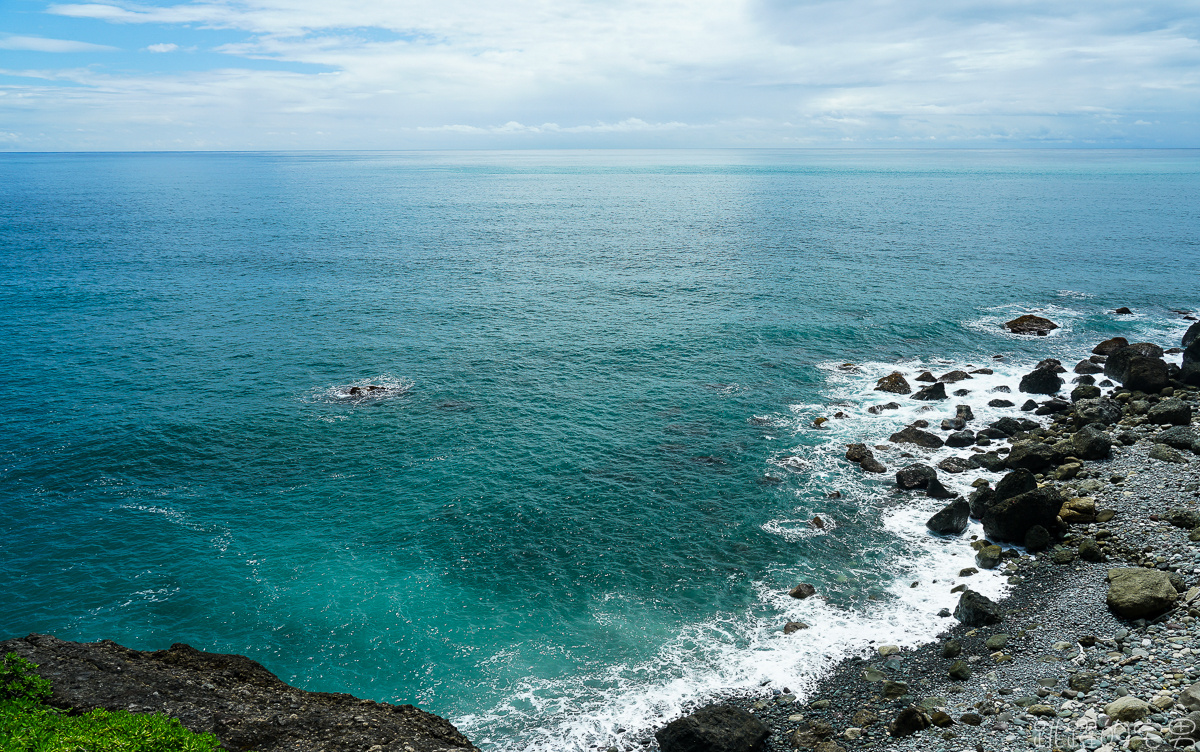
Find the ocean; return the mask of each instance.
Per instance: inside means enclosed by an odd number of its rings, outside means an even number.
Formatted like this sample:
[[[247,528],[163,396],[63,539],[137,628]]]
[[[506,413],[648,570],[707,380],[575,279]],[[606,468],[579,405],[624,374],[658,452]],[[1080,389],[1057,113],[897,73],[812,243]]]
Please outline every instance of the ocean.
[[[876,443],[920,416],[936,424],[968,403],[982,425],[999,386],[1011,386],[1044,356],[1072,364],[1110,335],[1174,346],[1200,301],[1200,152],[1194,151],[730,151],[0,154],[0,400],[0,591],[0,637],[42,632],[73,640],[109,639],[143,650],[179,643],[251,656],[292,685],[417,706],[446,717],[488,752],[641,749],[638,740],[684,710],[721,695],[788,688],[802,694],[835,660],[886,643],[912,646],[946,626],[936,611],[955,604],[947,585],[974,559],[962,539],[938,539],[923,528],[939,502],[895,493],[889,476],[866,476],[841,458],[849,441]],[[955,385],[969,394],[871,415],[866,409],[896,397],[872,389],[881,375],[973,367],[995,371]],[[1020,313],[1040,313],[1061,325],[1047,337],[1014,337],[999,325]],[[1008,587],[998,573],[973,576],[972,588],[997,597]],[[818,597],[795,601],[786,591],[801,580],[815,584]],[[958,492],[987,472],[941,475]],[[916,460],[878,452],[892,470]],[[784,636],[789,619],[812,627]]]

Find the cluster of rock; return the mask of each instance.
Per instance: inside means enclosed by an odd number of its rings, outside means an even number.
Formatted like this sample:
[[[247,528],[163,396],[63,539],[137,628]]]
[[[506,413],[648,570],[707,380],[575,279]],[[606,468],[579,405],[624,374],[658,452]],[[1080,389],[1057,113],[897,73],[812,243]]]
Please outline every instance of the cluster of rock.
[[[1108,752],[1166,747],[1192,750],[1200,724],[1200,647],[1191,648],[1200,633],[1200,588],[1190,587],[1183,575],[1200,575],[1200,552],[1146,545],[1146,531],[1135,525],[1110,529],[1131,470],[1101,478],[1120,448],[1135,448],[1160,471],[1189,467],[1189,455],[1200,454],[1200,437],[1192,426],[1200,383],[1200,323],[1184,336],[1182,368],[1165,362],[1162,348],[1113,337],[1074,366],[1076,387],[1062,397],[1066,367],[1047,358],[1020,380],[1019,391],[1048,398],[1026,401],[1020,409],[1048,418],[1047,426],[1016,415],[976,428],[968,405],[940,423],[945,439],[921,419],[889,437],[892,443],[922,448],[962,447],[972,453],[931,465],[915,461],[894,471],[897,490],[948,500],[926,527],[940,535],[963,536],[971,518],[981,521],[985,537],[971,541],[978,568],[1003,569],[1014,583],[1041,579],[1048,589],[1082,564],[1102,573],[1102,597],[1090,617],[1126,625],[1106,635],[1054,640],[1051,661],[1063,661],[1070,679],[1044,677],[1033,695],[970,687],[980,670],[1012,665],[1039,624],[1014,625],[1018,610],[994,602],[960,583],[954,637],[913,659],[913,674],[924,685],[940,670],[946,690],[980,697],[968,709],[939,695],[918,699],[911,681],[887,676],[902,667],[896,646],[880,646],[881,667],[869,666],[859,677],[875,690],[829,682],[833,700],[820,696],[800,712],[796,697],[786,691],[739,707],[713,706],[705,711],[741,728],[737,742],[726,745],[697,733],[678,747],[670,725],[657,736],[662,752],[723,752],[793,748],[832,752],[863,746],[902,750],[928,750],[932,741],[958,751],[963,737],[989,740],[994,745],[975,749],[1049,749],[1056,745],[1045,737],[1060,723],[1072,728],[1078,748]],[[916,379],[930,384],[915,391],[899,371],[880,379],[876,389],[921,400],[947,400],[946,386],[973,377],[971,372],[953,371],[940,377],[925,372]],[[1151,523],[1200,544],[1200,513],[1193,503],[1150,516]],[[952,494],[939,479],[939,471],[955,474],[978,468],[1003,475],[994,485],[981,478],[968,498]],[[848,444],[846,459],[869,473],[890,472],[866,444]],[[792,591],[793,597],[811,597],[816,589],[804,583]],[[1028,320],[1026,333],[1043,335],[1052,329]],[[977,645],[983,654],[966,655],[964,645]],[[854,670],[843,667],[837,674],[847,683]],[[965,579],[978,569],[959,572]]]

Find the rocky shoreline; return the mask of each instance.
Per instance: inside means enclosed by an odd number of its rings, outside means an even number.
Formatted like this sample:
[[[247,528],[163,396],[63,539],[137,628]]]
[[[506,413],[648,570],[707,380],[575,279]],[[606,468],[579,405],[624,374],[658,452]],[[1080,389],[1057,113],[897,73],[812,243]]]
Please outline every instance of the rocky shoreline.
[[[658,745],[664,752],[810,749],[816,752],[897,751],[1119,750],[1200,749],[1200,541],[1200,434],[1192,427],[1200,409],[1200,325],[1193,325],[1183,338],[1183,368],[1164,362],[1161,347],[1113,338],[1075,366],[1075,386],[1065,387],[1066,368],[1048,358],[1021,380],[1020,391],[1048,397],[1041,402],[1026,400],[1020,409],[1049,419],[1045,426],[1023,419],[1013,402],[1014,416],[972,428],[969,408],[940,423],[945,438],[921,420],[893,435],[891,441],[932,449],[948,445],[968,449],[949,473],[978,468],[1006,473],[994,487],[979,479],[970,500],[955,498],[928,523],[937,534],[963,535],[967,515],[982,521],[987,540],[969,535],[979,568],[1002,568],[1013,587],[1009,596],[996,604],[968,589],[976,568],[965,569],[946,586],[962,598],[940,639],[911,650],[880,644],[875,655],[847,659],[801,698],[781,687],[768,696],[728,698],[720,705],[736,709],[739,720],[706,718],[711,706],[657,732]],[[916,460],[895,474],[898,488],[939,498],[953,497],[939,481],[936,470]],[[941,401],[959,373],[939,378],[923,373],[917,380],[929,382],[910,398]],[[866,445],[850,444],[846,457],[867,472],[886,471]],[[911,388],[899,372],[880,380],[878,389],[908,395]],[[811,590],[799,587],[794,597],[807,597]],[[1057,396],[1066,387],[1070,400]]]

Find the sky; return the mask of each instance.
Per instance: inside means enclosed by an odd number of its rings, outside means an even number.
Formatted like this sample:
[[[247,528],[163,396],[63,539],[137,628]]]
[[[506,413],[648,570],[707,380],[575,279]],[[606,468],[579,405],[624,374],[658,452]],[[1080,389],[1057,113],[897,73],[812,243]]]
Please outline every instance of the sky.
[[[202,0],[195,2],[60,2],[0,0],[0,151],[766,147],[1200,147],[1200,1],[1020,0]]]

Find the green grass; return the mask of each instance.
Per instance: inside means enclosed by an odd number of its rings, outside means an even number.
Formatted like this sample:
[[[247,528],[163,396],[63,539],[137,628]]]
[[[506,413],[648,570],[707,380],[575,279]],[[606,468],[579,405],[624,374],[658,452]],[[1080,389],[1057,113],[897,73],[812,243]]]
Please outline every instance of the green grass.
[[[188,730],[176,719],[160,714],[133,714],[123,710],[115,711],[96,710],[80,715],[71,715],[45,704],[51,693],[51,684],[34,673],[36,666],[10,652],[0,662],[0,749],[4,752],[215,752],[220,742],[211,734],[196,734]]]

